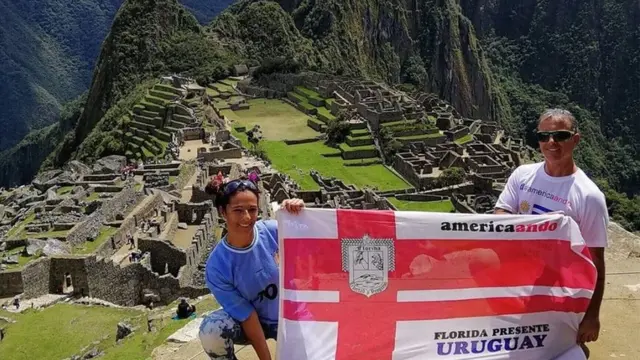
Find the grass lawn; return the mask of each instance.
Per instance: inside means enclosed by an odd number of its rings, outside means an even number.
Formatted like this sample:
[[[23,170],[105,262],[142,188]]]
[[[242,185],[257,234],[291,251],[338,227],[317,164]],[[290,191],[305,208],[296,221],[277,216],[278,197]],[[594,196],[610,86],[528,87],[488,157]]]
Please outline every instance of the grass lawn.
[[[300,91],[302,93],[306,96],[311,97],[321,98],[321,96],[316,92],[312,90],[302,86],[296,86],[296,90]]]
[[[228,92],[233,93],[234,91],[232,87],[228,85],[220,83],[221,82],[217,82],[213,84],[213,85],[216,90],[222,92]]]
[[[53,238],[66,237],[66,234],[67,236],[69,230],[61,230],[57,231],[51,231],[40,233],[26,233],[21,236],[21,238],[37,238],[35,239],[42,238]]]
[[[473,140],[473,136],[470,134],[468,134],[464,136],[456,140],[455,139],[455,143],[460,144],[460,145],[464,144]]]
[[[206,92],[209,96],[214,97],[215,97],[219,96],[219,92],[212,88],[208,87],[206,88]]]
[[[101,193],[99,192],[95,191],[89,195],[84,201],[89,202],[96,200],[98,200]]]
[[[20,246],[20,247],[7,251],[9,256],[18,254],[18,264],[6,264],[8,270],[20,269],[25,265],[36,258],[35,256],[25,256],[22,254],[25,248],[24,246]]]
[[[454,207],[450,200],[434,201],[427,202],[415,201],[409,201],[399,200],[394,197],[390,197],[386,199],[388,199],[398,210],[403,211],[412,211],[435,212],[446,212],[446,213],[455,211]]]
[[[94,252],[97,248],[107,240],[114,234],[116,233],[118,229],[114,227],[108,226],[103,226],[100,230],[99,234],[94,241],[85,241],[81,247],[76,248],[72,249],[74,254],[90,254]]]
[[[335,120],[336,118],[329,110],[323,107],[316,107],[318,114],[322,114],[325,117],[330,120]]]
[[[67,304],[58,304],[40,311],[27,311],[21,314],[15,314],[0,310],[0,315],[16,320],[15,323],[5,325],[6,335],[0,346],[0,359],[22,360],[43,359],[63,359],[79,353],[82,348],[90,345],[95,341],[100,342],[94,346],[105,353],[99,358],[103,360],[142,359],[150,359],[153,350],[164,343],[169,336],[192,320],[171,320],[172,312],[160,318],[155,317],[177,306],[177,301],[166,307],[158,308],[151,313],[156,331],[148,332],[146,322],[148,315],[141,311],[132,309],[117,309],[98,306],[87,306]],[[138,328],[134,333],[117,344],[115,341],[117,322],[125,321]],[[220,307],[212,296],[208,296],[196,305],[198,315]],[[39,343],[34,347],[34,339]]]
[[[269,140],[300,139],[316,137],[319,133],[307,126],[307,120],[309,116],[299,111],[290,105],[278,99],[252,99],[247,102],[250,104],[250,109],[242,110],[235,112],[229,109],[221,111],[221,114],[234,121],[233,126],[245,126],[248,130],[256,124],[260,125],[264,139]],[[246,139],[246,135],[239,136]]]
[[[10,230],[6,235],[6,238],[10,239],[15,238],[20,238],[25,232],[25,227],[29,224],[35,220],[35,213],[32,212],[31,214],[24,219],[19,223],[18,223],[12,228]]]
[[[64,195],[71,192],[73,190],[73,186],[63,186],[65,187],[61,187],[56,190],[57,195]]]
[[[6,336],[0,347],[0,359],[22,360],[43,359],[61,359],[70,357],[85,347],[105,336],[110,337],[101,344],[115,344],[116,326],[119,321],[142,314],[142,312],[135,310],[116,309],[98,306],[89,307],[66,304],[58,304],[40,311],[28,311],[22,314],[10,314],[9,317],[14,318],[18,322],[6,325]],[[37,339],[37,346],[34,346],[34,339]],[[3,316],[10,313],[0,312]]]
[[[335,177],[342,180],[347,184],[353,184],[359,187],[367,186],[376,187],[382,190],[399,189],[409,188],[409,184],[382,165],[358,166],[344,167],[344,160],[340,157],[322,157],[322,153],[335,153],[340,151],[329,147],[319,141],[311,143],[295,145],[287,145],[283,142],[265,141],[260,144],[268,155],[274,167],[278,170],[291,176],[304,189],[318,189],[318,186],[308,173],[312,169],[318,170],[323,177]]]
[[[120,345],[114,345],[105,350],[105,355],[98,359],[105,360],[138,359],[149,359],[153,350],[164,343],[167,338],[176,331],[188,323],[191,319],[181,320],[177,320],[165,319],[161,321],[155,320],[154,324],[158,329],[158,331],[150,333],[146,331],[146,323],[141,324],[141,329],[137,331],[131,336],[122,341]],[[198,314],[219,308],[219,306],[212,296],[207,296],[207,298],[196,305]],[[174,302],[166,308],[177,307],[178,302]]]

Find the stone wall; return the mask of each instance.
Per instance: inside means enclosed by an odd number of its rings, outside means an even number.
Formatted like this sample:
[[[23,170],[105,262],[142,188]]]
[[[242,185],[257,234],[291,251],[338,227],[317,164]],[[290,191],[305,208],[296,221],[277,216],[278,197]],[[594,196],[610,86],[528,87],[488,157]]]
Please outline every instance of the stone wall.
[[[8,271],[0,272],[0,298],[13,296],[19,294],[23,292],[23,281],[22,272],[18,270]]]
[[[432,201],[438,201],[447,200],[450,198],[447,196],[434,195],[426,194],[403,194],[399,195],[395,195],[398,200],[409,201],[421,201],[425,202]]]
[[[241,158],[242,158],[242,148],[233,148],[235,149],[218,150],[220,151],[202,152],[198,153],[197,156],[198,160],[208,162],[212,162],[217,159]]]
[[[121,192],[116,195],[111,199],[105,201],[101,207],[90,215],[85,221],[79,223],[73,228],[69,232],[67,236],[67,242],[74,246],[82,244],[90,237],[96,237],[99,233],[101,228],[105,222],[110,222],[115,220],[117,214],[126,213],[127,209],[135,205],[139,199],[139,194],[137,194],[133,186],[125,186]]]
[[[170,274],[177,277],[181,267],[187,264],[187,258],[186,253],[169,242],[156,239],[138,239],[138,249],[144,253],[148,252],[151,256],[151,269],[155,272],[162,275],[166,274],[165,269],[167,269]]]
[[[175,203],[175,209],[178,213],[179,222],[183,222],[190,225],[194,224],[199,225],[203,220],[206,214],[215,212],[213,202],[209,201],[199,203]]]
[[[24,296],[28,298],[40,296],[49,293],[49,278],[51,263],[51,258],[43,257],[31,262],[24,267],[22,271],[22,275],[24,286]]]
[[[183,133],[182,134],[182,140],[186,141],[203,139],[204,137],[204,129],[200,127],[195,127],[197,128],[185,128],[178,130]]]
[[[91,297],[105,300],[119,305],[128,306],[133,306],[139,304],[141,299],[141,290],[142,284],[141,279],[145,269],[143,264],[137,263],[122,267],[114,263],[109,258],[97,258],[93,256],[86,259],[87,267],[91,269],[88,275],[89,281],[89,293]],[[148,256],[141,261],[148,260]]]
[[[59,257],[51,258],[51,261],[49,273],[49,293],[61,294],[62,293],[66,275],[68,274],[72,277],[73,291],[75,295],[89,294],[89,285],[88,274],[92,272],[93,268],[85,266],[85,257],[75,257],[69,256],[67,257]]]
[[[451,201],[456,211],[460,213],[475,213],[475,212],[463,199],[465,198],[462,196],[451,196]]]

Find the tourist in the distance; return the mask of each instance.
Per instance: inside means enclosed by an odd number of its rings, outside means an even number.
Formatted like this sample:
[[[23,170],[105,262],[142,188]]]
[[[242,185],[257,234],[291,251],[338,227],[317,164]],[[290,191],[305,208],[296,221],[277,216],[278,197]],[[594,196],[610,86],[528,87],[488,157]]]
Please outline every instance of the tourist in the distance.
[[[195,305],[190,305],[185,298],[182,298],[177,308],[176,313],[178,318],[180,319],[184,319],[189,318],[194,312],[195,314],[196,309]]]
[[[602,192],[574,162],[573,152],[580,140],[575,118],[569,111],[556,109],[546,111],[540,116],[536,133],[540,148],[544,157],[544,162],[533,164],[523,165],[517,168],[510,177],[496,204],[495,213],[528,214],[541,214],[559,211],[572,218],[579,226],[581,234],[585,241],[597,270],[597,283],[589,307],[578,329],[578,341],[588,357],[589,352],[584,343],[598,340],[600,328],[599,314],[604,291],[605,277],[605,268],[604,249],[607,245],[607,226],[609,220],[605,198]]]
[[[276,339],[277,335],[279,304],[279,273],[277,224],[275,220],[257,220],[259,209],[259,190],[255,183],[248,180],[233,180],[221,186],[215,200],[219,214],[225,219],[227,226],[227,234],[213,250],[206,263],[205,276],[207,285],[222,308],[205,318],[201,324],[199,336],[204,349],[211,359],[222,360],[235,360],[234,344],[252,344],[260,360],[272,360],[266,340],[270,338]],[[295,214],[301,211],[305,203],[298,199],[289,199],[282,202],[282,207],[288,211]]]

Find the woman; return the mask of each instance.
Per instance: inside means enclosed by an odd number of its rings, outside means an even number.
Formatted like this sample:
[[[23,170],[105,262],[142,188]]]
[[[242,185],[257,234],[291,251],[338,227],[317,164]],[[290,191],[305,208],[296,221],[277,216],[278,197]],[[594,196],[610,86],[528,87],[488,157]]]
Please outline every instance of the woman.
[[[234,344],[252,344],[260,360],[272,360],[267,344],[266,339],[271,338],[276,339],[277,335],[279,303],[278,234],[276,220],[257,220],[259,208],[259,191],[256,185],[248,180],[234,180],[221,187],[216,197],[216,207],[227,223],[227,234],[213,250],[206,264],[205,277],[207,285],[223,309],[215,312],[204,319],[200,327],[199,336],[204,349],[211,359],[222,360],[235,360]],[[301,199],[287,199],[282,204],[283,208],[296,215],[305,205]]]

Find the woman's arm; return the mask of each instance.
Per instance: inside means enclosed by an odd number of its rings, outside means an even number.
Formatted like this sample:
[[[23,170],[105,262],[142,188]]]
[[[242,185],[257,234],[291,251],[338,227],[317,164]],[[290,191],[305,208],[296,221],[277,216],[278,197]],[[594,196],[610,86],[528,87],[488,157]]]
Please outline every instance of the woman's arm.
[[[261,325],[257,314],[255,310],[254,310],[247,319],[241,323],[241,325],[247,338],[254,348],[260,360],[271,360],[271,356],[266,340],[264,332]]]

